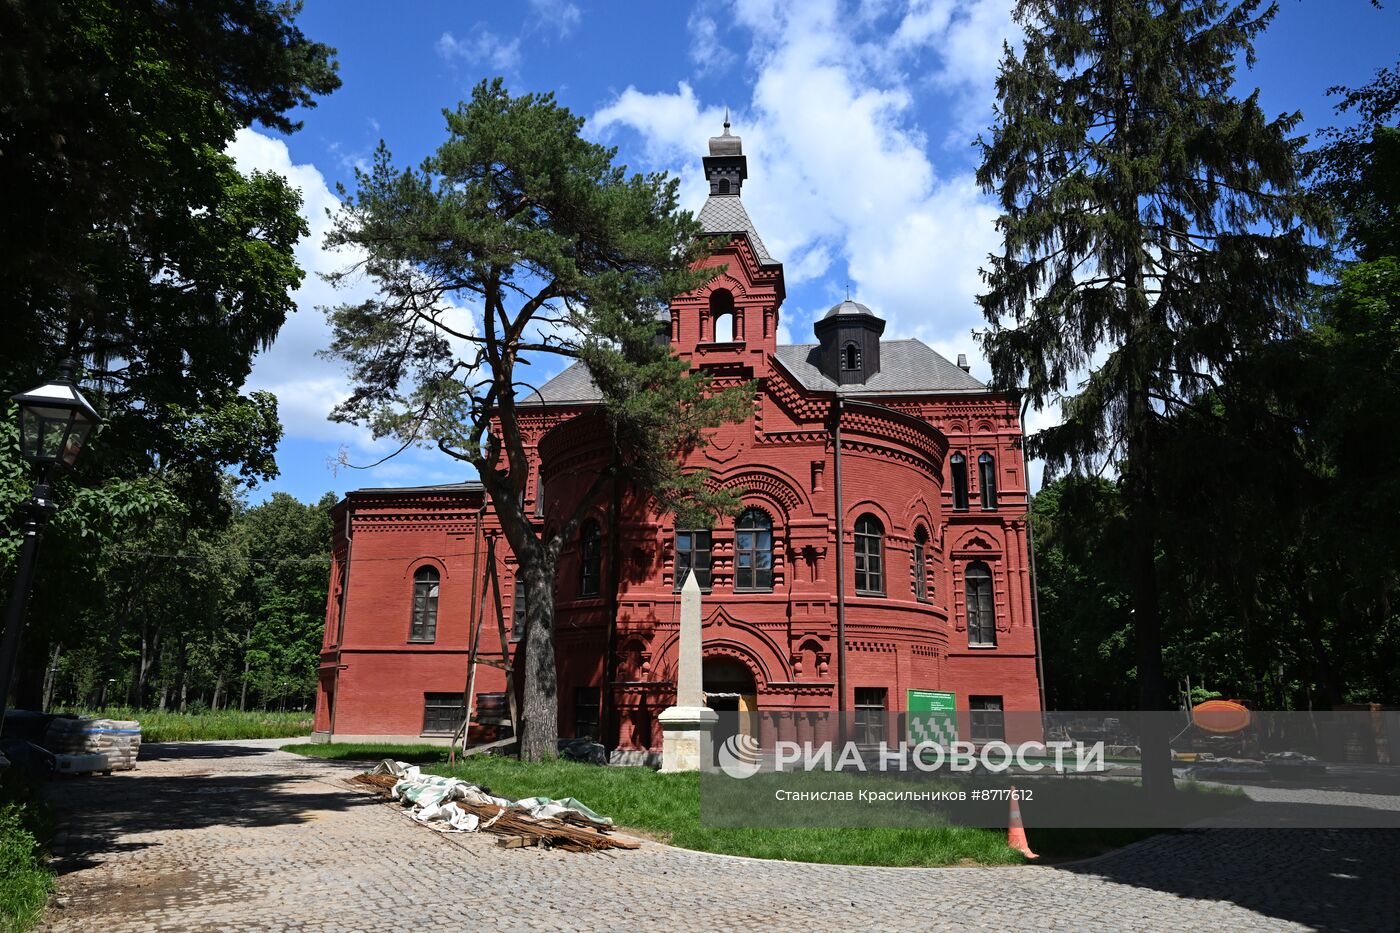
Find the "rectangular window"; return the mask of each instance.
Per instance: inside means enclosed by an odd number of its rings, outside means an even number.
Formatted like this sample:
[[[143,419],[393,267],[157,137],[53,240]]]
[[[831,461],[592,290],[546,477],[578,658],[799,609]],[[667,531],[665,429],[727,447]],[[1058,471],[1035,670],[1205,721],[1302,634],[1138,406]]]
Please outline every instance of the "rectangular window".
[[[887,690],[883,688],[857,687],[854,692],[854,708],[855,741],[863,745],[877,745],[886,739],[886,710]]]
[[[1003,702],[1001,696],[971,696],[969,699],[971,740],[975,742],[1005,741]]]
[[[508,636],[510,642],[517,643],[523,639],[525,630],[527,605],[526,606],[525,583],[523,579],[517,578],[514,585],[509,635]]]
[[[537,517],[543,516],[545,511],[545,485],[543,475],[542,467],[536,469],[535,505],[534,512]]]
[[[463,705],[463,693],[425,693],[423,734],[453,734],[463,721],[464,712]]]
[[[965,511],[969,509],[968,498],[968,472],[966,458],[960,453],[955,453],[951,458],[951,464],[950,468],[953,494],[953,510],[958,511]]]
[[[677,530],[676,535],[675,558],[675,585],[677,592],[681,589],[689,573],[693,570],[696,574],[698,583],[702,590],[709,590],[711,586],[711,530]]]
[[[574,737],[598,740],[600,709],[600,687],[576,687],[575,694],[574,717]]]

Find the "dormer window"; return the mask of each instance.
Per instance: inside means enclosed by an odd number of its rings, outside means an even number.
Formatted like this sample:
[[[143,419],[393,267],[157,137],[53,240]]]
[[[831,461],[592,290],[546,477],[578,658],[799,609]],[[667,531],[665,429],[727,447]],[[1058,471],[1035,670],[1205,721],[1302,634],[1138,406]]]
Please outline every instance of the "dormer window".
[[[844,371],[860,371],[861,365],[860,348],[856,343],[852,342],[846,344],[843,350],[842,361],[842,367]]]

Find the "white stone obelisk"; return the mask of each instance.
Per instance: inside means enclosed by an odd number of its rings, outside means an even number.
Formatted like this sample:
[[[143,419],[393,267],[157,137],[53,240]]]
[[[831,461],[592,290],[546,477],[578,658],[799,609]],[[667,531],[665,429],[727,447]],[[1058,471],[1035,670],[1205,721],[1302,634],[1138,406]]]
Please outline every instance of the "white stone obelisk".
[[[701,594],[695,573],[691,571],[682,587],[678,654],[676,670],[676,705],[669,707],[660,714],[659,721],[663,730],[662,773],[700,770],[712,761],[711,737],[719,715],[704,704],[702,673]]]

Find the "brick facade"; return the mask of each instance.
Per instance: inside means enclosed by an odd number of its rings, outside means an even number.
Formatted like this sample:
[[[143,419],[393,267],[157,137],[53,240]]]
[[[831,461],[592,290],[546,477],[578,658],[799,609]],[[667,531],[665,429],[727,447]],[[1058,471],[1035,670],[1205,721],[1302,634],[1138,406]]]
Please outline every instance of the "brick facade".
[[[902,711],[908,689],[952,690],[963,710],[971,697],[998,698],[1006,710],[1040,709],[1026,523],[1027,489],[1017,408],[915,341],[884,342],[874,354],[859,340],[809,351],[814,366],[831,366],[847,345],[857,345],[850,361],[881,359],[882,373],[832,374],[829,388],[800,364],[804,348],[778,347],[776,337],[784,291],[781,265],[770,259],[752,229],[710,229],[723,245],[705,261],[725,269],[701,290],[673,301],[669,337],[675,352],[723,380],[757,380],[759,393],[748,420],[716,430],[710,445],[690,458],[771,523],[771,590],[741,591],[734,518],[721,519],[711,531],[711,585],[704,601],[705,689],[738,696],[743,709],[823,711],[849,708],[882,688],[888,710]],[[337,736],[420,736],[429,694],[462,694],[472,605],[496,525],[478,486],[467,485],[352,492],[338,507],[316,729]],[[611,665],[606,597],[581,595],[581,555],[577,543],[562,554],[556,597],[561,736],[596,730],[595,704],[603,708],[602,740],[611,747],[637,751],[660,749],[656,715],[672,701],[678,618],[676,529],[668,517],[624,496],[618,530],[620,570]],[[548,384],[522,405],[533,471],[525,496],[542,524],[569,512],[608,455],[591,426],[589,391],[559,394]],[[843,510],[839,523],[844,551],[847,696],[837,696],[837,537],[835,432],[838,406]],[[873,516],[882,534],[880,592],[858,591],[855,533],[862,516]],[[416,572],[425,566],[438,573],[436,629],[432,642],[411,641]],[[832,309],[826,331],[838,335],[867,325],[876,341],[883,324],[862,306],[847,302]],[[502,538],[495,548],[507,621],[513,611],[515,567]],[[957,508],[952,471],[958,454],[966,468],[966,508]],[[990,575],[990,616],[978,614],[986,604],[983,583],[969,599],[969,572]],[[502,674],[481,667],[477,692],[502,691]],[[922,545],[926,583],[920,595],[913,556]],[[723,342],[716,342],[716,312],[732,316]],[[607,500],[592,515],[609,541]],[[577,372],[565,373],[553,386],[587,385]],[[492,615],[483,642],[494,650],[498,640]],[[994,497],[982,498],[986,478],[995,481]],[[737,193],[718,207],[738,207]],[[989,623],[969,626],[970,612]]]

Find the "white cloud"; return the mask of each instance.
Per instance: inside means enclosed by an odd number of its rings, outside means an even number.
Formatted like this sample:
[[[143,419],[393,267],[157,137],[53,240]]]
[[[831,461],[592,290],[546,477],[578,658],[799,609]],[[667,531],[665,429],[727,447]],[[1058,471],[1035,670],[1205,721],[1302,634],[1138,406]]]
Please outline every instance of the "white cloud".
[[[519,66],[521,57],[519,36],[508,41],[491,31],[477,28],[473,38],[459,39],[450,32],[443,32],[436,44],[437,53],[446,61],[450,63],[462,60],[482,70],[484,66],[499,72],[513,71]]]
[[[688,19],[687,26],[692,41],[688,56],[696,67],[697,74],[703,76],[710,74],[725,72],[736,60],[736,55],[722,44],[718,35],[718,25],[712,17],[704,14],[697,8]]]
[[[543,23],[552,26],[561,38],[566,37],[581,23],[582,13],[578,6],[568,0],[530,0],[530,6],[534,15]]]
[[[992,24],[1010,3],[920,2],[897,15],[898,28],[861,25],[891,12],[873,0],[854,13],[834,0],[736,0],[731,9],[733,22],[753,34],[748,59],[757,72],[750,101],[734,110],[734,131],[742,135],[751,173],[743,191],[747,208],[773,254],[783,260],[791,283],[825,276],[831,301],[840,300],[846,283],[837,260],[844,261],[854,295],[888,318],[888,336],[914,336],[979,356],[970,332],[984,323],[973,297],[982,288],[978,270],[998,241],[993,222],[997,212],[980,193],[964,160],[941,171],[916,116],[916,94],[940,93],[956,109],[966,88],[976,87],[983,102],[983,121],[990,117],[992,47],[1001,45]],[[636,132],[647,160],[680,173],[687,206],[697,209],[705,194],[697,164],[708,136],[718,132],[722,110],[718,101],[702,101],[689,83],[681,82],[674,92],[627,88],[593,116],[589,131],[610,137],[625,128]],[[788,305],[783,319],[800,339],[808,339],[805,315]],[[915,78],[904,74],[920,53],[931,50],[937,61]],[[943,76],[955,69],[970,69],[955,91]],[[975,44],[977,49],[950,47],[959,42]]]
[[[287,436],[323,444],[328,458],[334,458],[341,447],[347,448],[352,463],[366,463],[378,459],[398,446],[389,440],[375,441],[367,429],[326,420],[332,408],[350,395],[350,386],[340,363],[319,358],[316,353],[330,345],[331,330],[320,308],[344,302],[363,300],[373,293],[368,281],[334,290],[320,275],[346,268],[356,258],[348,251],[326,251],[324,244],[333,213],[341,205],[319,170],[311,164],[293,164],[285,141],[248,129],[240,130],[227,150],[243,173],[259,170],[283,175],[303,196],[302,214],[311,231],[295,248],[295,257],[306,275],[293,297],[296,305],[271,347],[257,356],[245,390],[269,390],[278,396],[280,418]],[[441,455],[413,452],[394,469],[410,473],[416,470],[443,469],[447,459]],[[366,482],[384,482],[387,465],[364,474]],[[469,470],[462,466],[458,475]]]

